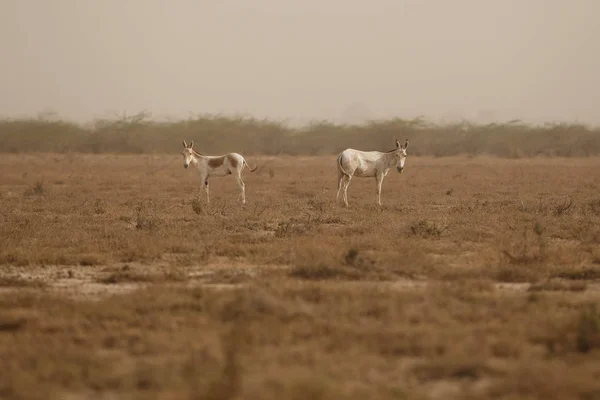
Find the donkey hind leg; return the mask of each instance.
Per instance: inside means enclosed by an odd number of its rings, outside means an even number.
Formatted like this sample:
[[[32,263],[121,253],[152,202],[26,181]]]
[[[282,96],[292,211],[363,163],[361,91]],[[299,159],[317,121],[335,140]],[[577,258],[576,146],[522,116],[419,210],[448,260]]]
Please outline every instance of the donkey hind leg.
[[[347,192],[350,182],[352,178],[351,176],[345,175],[343,183],[343,198],[344,204],[347,208],[348,206],[348,201]]]
[[[338,188],[336,198],[336,203],[339,202],[339,199],[342,187],[342,182],[345,175],[340,171],[338,169]]]
[[[239,173],[236,177],[236,182],[238,187],[240,191],[241,201],[242,199],[242,204],[244,204],[246,203],[245,192],[245,185],[242,179],[240,174]]]

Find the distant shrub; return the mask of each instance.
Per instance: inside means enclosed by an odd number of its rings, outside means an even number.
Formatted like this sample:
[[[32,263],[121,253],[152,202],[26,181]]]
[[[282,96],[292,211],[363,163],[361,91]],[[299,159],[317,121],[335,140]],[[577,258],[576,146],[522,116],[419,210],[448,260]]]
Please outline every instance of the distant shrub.
[[[462,154],[471,155],[489,155],[511,158],[538,156],[590,156],[600,154],[600,128],[592,128],[584,125],[567,123],[532,125],[517,120],[504,123],[476,124],[465,122],[446,124],[436,124],[420,118],[409,120],[397,118],[371,121],[361,125],[344,125],[322,120],[294,129],[281,122],[239,116],[199,115],[183,120],[155,121],[147,111],[129,116],[125,115],[95,120],[88,124],[78,124],[60,119],[53,115],[30,118],[0,120],[0,152],[75,152],[98,153],[173,153],[178,151],[182,139],[194,140],[200,152],[215,153],[238,151],[246,154],[331,155],[349,147],[371,150],[387,150],[393,147],[395,138],[407,138],[412,141],[411,154],[418,155],[449,156]]]

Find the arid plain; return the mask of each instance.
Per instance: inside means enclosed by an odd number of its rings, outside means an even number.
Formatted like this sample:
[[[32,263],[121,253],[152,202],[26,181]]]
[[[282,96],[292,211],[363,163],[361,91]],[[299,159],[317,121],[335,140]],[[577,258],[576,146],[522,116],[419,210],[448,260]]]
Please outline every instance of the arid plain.
[[[408,157],[404,174],[391,170],[383,182],[382,207],[376,205],[375,179],[353,179],[349,189],[349,209],[335,204],[336,182],[335,156],[245,156],[257,172],[244,171],[247,205],[240,206],[233,177],[211,179],[211,204],[207,206],[196,171],[184,169],[181,155],[113,155],[31,153],[0,156],[0,399],[34,399],[192,398],[201,399],[600,399],[600,158]]]

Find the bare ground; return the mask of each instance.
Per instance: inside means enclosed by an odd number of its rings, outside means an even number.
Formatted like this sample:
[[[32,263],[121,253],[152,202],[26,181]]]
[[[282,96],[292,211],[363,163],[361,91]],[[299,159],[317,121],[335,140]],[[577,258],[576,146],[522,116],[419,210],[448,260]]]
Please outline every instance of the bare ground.
[[[0,168],[0,398],[195,398],[210,399],[329,398],[436,399],[600,399],[600,160],[596,159],[521,159],[409,157],[404,174],[390,172],[383,183],[382,208],[375,206],[375,180],[354,178],[349,189],[350,209],[335,206],[336,180],[335,157],[247,157],[261,168],[255,173],[245,172],[248,204],[240,207],[234,182],[230,177],[211,180],[211,206],[205,204],[196,173],[184,169],[179,156],[145,156],[28,154],[2,156]]]

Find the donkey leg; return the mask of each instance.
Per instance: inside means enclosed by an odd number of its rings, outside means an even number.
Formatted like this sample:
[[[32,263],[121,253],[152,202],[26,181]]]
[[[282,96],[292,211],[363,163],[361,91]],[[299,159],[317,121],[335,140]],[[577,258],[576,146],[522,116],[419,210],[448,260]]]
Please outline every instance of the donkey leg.
[[[379,173],[378,173],[376,177],[377,193],[377,201],[379,206],[381,206],[381,196],[382,184],[384,176],[383,174]]]
[[[201,182],[201,186],[204,190],[206,194],[207,198],[207,204],[209,203],[208,190],[208,176],[206,175],[201,175],[200,178]],[[198,200],[200,200],[201,192],[202,189],[199,189],[198,196]]]
[[[343,191],[344,189],[344,203],[347,208],[348,206],[348,200],[347,193],[351,178],[352,177],[348,176],[345,179],[343,184],[344,186]]]
[[[209,185],[208,179],[205,179],[204,183],[204,187],[206,194],[207,204],[211,203],[210,202]]]
[[[338,188],[336,198],[336,203],[338,203],[342,187],[342,182],[344,175],[341,171],[338,170]]]
[[[242,204],[244,204],[246,203],[245,194],[245,185],[240,175],[239,174],[236,176],[236,180],[239,190],[240,188],[240,192],[242,200]]]

